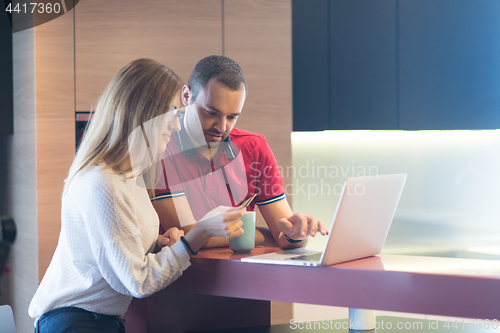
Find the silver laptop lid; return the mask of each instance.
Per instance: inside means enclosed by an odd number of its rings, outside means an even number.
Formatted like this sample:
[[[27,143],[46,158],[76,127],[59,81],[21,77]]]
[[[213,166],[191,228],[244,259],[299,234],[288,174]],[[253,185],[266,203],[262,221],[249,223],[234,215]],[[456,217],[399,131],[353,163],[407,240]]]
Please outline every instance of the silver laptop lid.
[[[319,261],[303,257],[318,252],[317,250],[301,248],[270,253],[242,258],[241,261],[248,262],[286,265],[325,266],[376,255],[381,252],[399,201],[406,178],[406,174],[396,174],[370,177],[348,178],[345,182],[340,199],[337,205],[329,235],[325,246],[321,250],[321,257]]]
[[[321,258],[321,265],[328,265],[371,256],[379,254],[383,247],[399,201],[407,175],[403,174],[396,174],[368,177],[347,178],[346,182],[334,217],[326,247]]]

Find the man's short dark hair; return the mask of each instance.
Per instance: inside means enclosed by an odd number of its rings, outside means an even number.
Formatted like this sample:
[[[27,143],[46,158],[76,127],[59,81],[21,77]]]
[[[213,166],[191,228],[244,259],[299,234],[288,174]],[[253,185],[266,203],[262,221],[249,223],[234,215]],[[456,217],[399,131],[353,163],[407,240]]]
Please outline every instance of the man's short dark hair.
[[[246,93],[247,91],[247,87],[246,80],[240,67],[234,60],[224,56],[213,55],[205,58],[199,61],[193,70],[189,79],[188,84],[191,91],[191,97],[192,101],[195,101],[199,93],[212,78],[214,78],[219,82],[223,84],[231,90],[234,91],[240,90],[243,83]]]

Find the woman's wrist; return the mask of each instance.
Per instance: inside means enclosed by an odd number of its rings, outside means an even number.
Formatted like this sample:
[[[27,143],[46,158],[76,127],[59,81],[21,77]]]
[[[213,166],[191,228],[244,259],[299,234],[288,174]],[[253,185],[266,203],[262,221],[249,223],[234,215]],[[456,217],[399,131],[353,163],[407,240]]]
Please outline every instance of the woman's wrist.
[[[180,239],[180,240],[184,245],[188,251],[191,255],[197,255],[198,253],[198,251],[197,250],[193,250],[190,245],[188,241],[183,237],[185,236],[181,236]]]
[[[184,236],[184,238],[189,244],[193,252],[197,252],[208,239],[210,238],[203,227],[199,224],[195,224],[193,228]]]

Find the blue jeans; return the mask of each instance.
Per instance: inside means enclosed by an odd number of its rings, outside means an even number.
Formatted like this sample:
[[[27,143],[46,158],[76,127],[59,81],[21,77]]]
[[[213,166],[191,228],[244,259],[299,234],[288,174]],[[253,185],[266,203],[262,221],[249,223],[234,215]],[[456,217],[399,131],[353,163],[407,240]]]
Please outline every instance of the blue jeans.
[[[37,322],[35,330],[35,333],[95,333],[125,333],[124,320],[116,316],[103,315],[78,308],[72,307],[66,307],[53,310],[41,316]]]

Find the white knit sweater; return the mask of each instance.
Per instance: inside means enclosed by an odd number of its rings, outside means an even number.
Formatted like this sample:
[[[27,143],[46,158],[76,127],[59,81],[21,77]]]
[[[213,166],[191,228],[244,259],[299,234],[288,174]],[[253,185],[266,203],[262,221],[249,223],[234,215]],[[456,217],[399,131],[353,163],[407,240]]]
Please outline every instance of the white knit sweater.
[[[145,297],[164,288],[180,276],[189,265],[189,256],[181,241],[177,242],[171,247],[164,247],[161,252],[153,254],[159,230],[159,219],[151,203],[146,190],[138,186],[133,179],[94,167],[80,176],[73,179],[62,201],[62,219],[60,236],[53,258],[29,307],[29,315],[35,319],[56,308],[65,307],[79,307],[96,313],[121,316],[125,313],[133,297]]]

